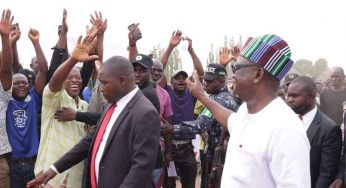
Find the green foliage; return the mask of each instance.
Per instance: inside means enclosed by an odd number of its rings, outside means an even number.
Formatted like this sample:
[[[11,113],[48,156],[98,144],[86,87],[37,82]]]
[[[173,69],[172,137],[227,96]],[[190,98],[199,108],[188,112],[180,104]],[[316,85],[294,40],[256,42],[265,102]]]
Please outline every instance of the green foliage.
[[[311,78],[316,78],[318,77],[326,71],[329,70],[328,65],[328,63],[326,59],[320,58],[313,64],[312,61],[304,59],[297,60],[293,66],[298,72],[301,75],[307,75],[313,77]]]
[[[164,71],[166,78],[170,78],[176,70],[181,70],[182,68],[182,61],[179,52],[180,51],[176,48],[175,47],[170,56],[168,60],[167,65]],[[156,46],[155,45],[151,51],[151,54],[152,52],[154,58],[157,59],[161,59],[161,58],[165,51],[166,50],[159,45]]]

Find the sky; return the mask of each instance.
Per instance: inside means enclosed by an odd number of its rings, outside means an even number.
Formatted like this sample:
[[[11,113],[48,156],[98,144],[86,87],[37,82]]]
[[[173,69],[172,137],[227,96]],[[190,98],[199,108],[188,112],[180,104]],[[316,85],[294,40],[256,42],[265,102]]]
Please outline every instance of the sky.
[[[53,51],[49,49],[54,46],[58,40],[57,29],[62,19],[63,7],[68,11],[67,20],[69,28],[68,35],[68,44],[70,50],[74,47],[78,36],[85,34],[86,25],[90,25],[89,18],[96,11],[101,11],[104,18],[108,18],[108,27],[105,34],[104,59],[117,55],[128,56],[126,49],[128,44],[127,31],[127,26],[133,23],[139,23],[143,38],[137,42],[139,53],[148,54],[153,47],[159,45],[164,48],[168,46],[172,32],[179,29],[183,32],[183,36],[188,36],[192,39],[194,50],[205,66],[212,42],[214,47],[221,46],[224,40],[224,36],[234,37],[236,44],[241,35],[244,43],[249,36],[255,37],[267,34],[275,34],[286,40],[292,50],[292,60],[307,59],[313,62],[320,58],[325,58],[330,66],[341,66],[346,69],[344,61],[346,38],[346,11],[341,0],[328,1],[320,0],[292,0],[288,1],[278,0],[208,0],[176,0],[172,1],[162,0],[137,0],[113,1],[99,0],[95,1],[87,0],[61,0],[57,1],[37,0],[0,0],[1,9],[10,8],[15,18],[13,23],[18,22],[22,33],[17,45],[21,63],[28,69],[31,59],[35,54],[34,49],[27,35],[30,27],[40,31],[40,42],[49,63]],[[188,72],[192,72],[192,62],[184,45],[178,45],[183,63],[183,69]]]

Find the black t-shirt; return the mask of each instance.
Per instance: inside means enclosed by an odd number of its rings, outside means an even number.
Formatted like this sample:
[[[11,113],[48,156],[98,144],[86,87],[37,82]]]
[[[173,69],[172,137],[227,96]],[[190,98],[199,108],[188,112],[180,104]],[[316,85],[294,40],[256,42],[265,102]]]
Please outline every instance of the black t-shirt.
[[[327,90],[321,93],[320,98],[320,107],[321,111],[334,121],[340,126],[342,123],[343,108],[342,104],[346,101],[346,88],[341,91],[336,92],[331,90]]]
[[[156,86],[152,83],[151,83],[146,86],[140,89],[145,97],[151,102],[158,112],[160,115],[160,106],[159,99],[156,92],[155,87]],[[161,148],[159,144],[158,147],[158,151],[157,158],[155,166],[155,169],[158,169],[163,167],[163,157],[161,152]]]

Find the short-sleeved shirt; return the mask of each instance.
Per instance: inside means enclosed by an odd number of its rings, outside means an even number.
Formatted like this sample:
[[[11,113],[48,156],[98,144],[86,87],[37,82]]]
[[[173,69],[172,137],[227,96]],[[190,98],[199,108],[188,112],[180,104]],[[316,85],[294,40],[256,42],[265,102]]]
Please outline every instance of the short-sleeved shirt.
[[[86,134],[84,123],[76,121],[70,121],[62,122],[54,118],[55,112],[63,107],[69,107],[77,111],[86,112],[89,105],[78,97],[78,106],[76,106],[75,99],[68,95],[68,93],[63,89],[57,92],[51,92],[48,84],[43,91],[42,108],[41,138],[35,169],[35,174],[37,174],[48,169],[56,161],[61,157],[82,139]],[[67,182],[68,182],[67,187],[81,187],[81,185],[84,167],[84,163],[81,162],[68,170],[54,177],[49,183],[52,187],[56,187],[62,183],[68,174]]]
[[[6,116],[7,120],[7,130],[9,139],[12,149],[11,157],[15,158],[28,158],[37,155],[39,142],[38,133],[38,125],[39,121],[38,119],[38,115],[41,109],[41,97],[34,88],[31,88],[26,98],[22,101],[17,100],[12,97],[9,103]]]
[[[168,117],[173,115],[173,113],[171,105],[171,100],[169,95],[168,92],[158,85],[156,85],[156,92],[159,99],[160,105],[160,116],[163,117]]]
[[[12,89],[6,91],[5,92],[0,79],[0,155],[2,155],[11,152],[12,149],[11,148],[8,137],[6,127],[6,112],[10,98],[11,98]]]
[[[171,98],[172,108],[173,112],[172,123],[174,125],[179,124],[183,121],[193,121],[195,118],[194,113],[194,109],[196,101],[196,99],[186,90],[185,90],[183,95],[181,96],[174,92],[174,91],[171,87],[167,85],[165,88],[166,92],[167,91]]]

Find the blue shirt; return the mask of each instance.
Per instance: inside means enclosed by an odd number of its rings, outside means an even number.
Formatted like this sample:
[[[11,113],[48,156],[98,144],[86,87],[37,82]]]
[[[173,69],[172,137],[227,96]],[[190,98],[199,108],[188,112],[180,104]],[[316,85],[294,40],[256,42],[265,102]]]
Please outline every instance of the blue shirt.
[[[28,158],[37,155],[39,143],[38,136],[38,115],[41,109],[41,97],[33,87],[29,92],[24,101],[17,101],[12,97],[9,102],[8,108],[6,114],[6,121],[7,131],[9,138],[10,144],[12,148],[12,158]]]
[[[167,85],[165,89],[168,93],[170,95],[171,101],[171,105],[173,113],[172,122],[173,125],[179,124],[183,121],[191,121],[195,120],[194,110],[195,106],[196,100],[187,90],[185,90],[183,95],[181,96],[176,93],[171,87]]]
[[[85,101],[89,103],[91,98],[92,92],[92,91],[89,87],[85,87],[82,93],[83,99]]]

